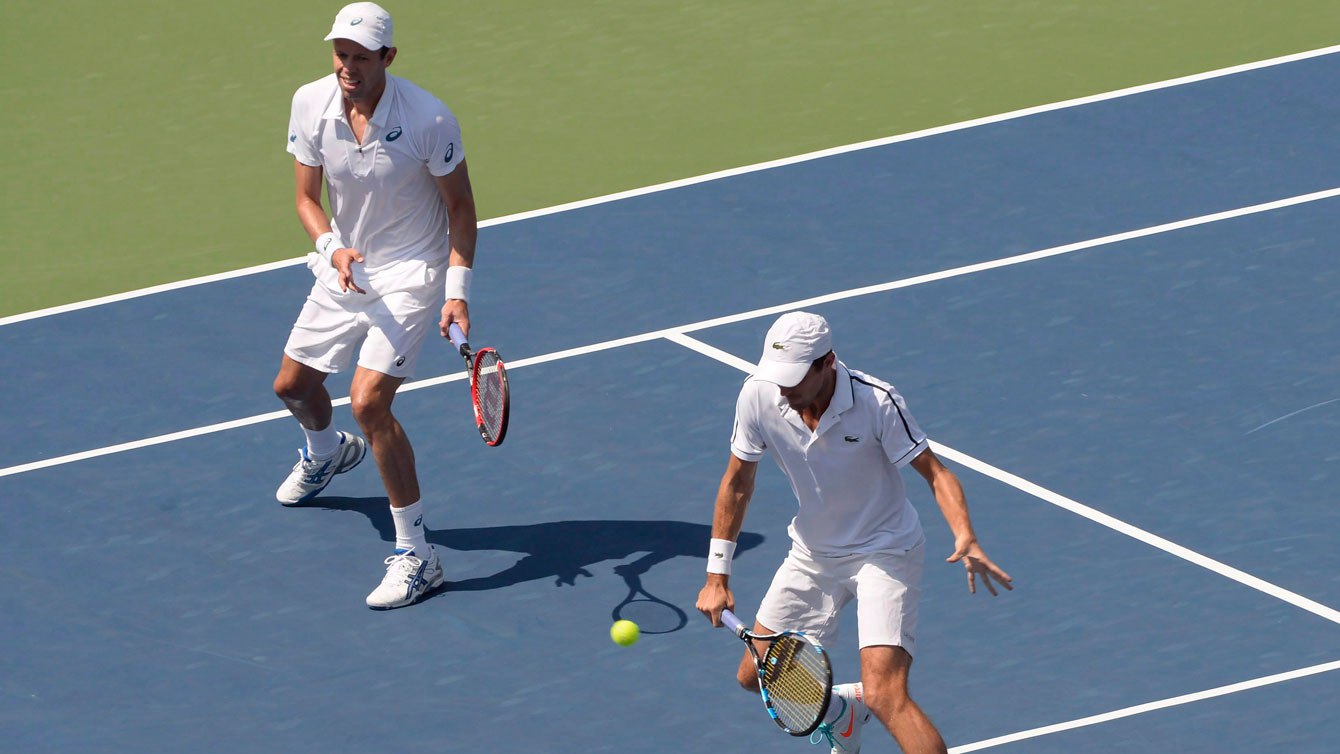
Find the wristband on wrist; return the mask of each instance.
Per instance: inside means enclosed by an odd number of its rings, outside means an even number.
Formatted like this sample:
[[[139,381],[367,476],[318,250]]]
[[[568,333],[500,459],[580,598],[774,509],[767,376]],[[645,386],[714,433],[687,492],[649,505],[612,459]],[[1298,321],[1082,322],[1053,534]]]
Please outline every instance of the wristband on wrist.
[[[472,268],[457,265],[448,267],[445,278],[445,290],[447,299],[455,299],[468,302],[469,298],[472,279]]]
[[[727,575],[731,574],[731,566],[736,546],[736,542],[728,540],[712,538],[710,542],[706,572]]]
[[[334,252],[342,248],[346,248],[343,241],[338,235],[329,231],[319,236],[315,243],[315,250],[329,263],[331,260]]]

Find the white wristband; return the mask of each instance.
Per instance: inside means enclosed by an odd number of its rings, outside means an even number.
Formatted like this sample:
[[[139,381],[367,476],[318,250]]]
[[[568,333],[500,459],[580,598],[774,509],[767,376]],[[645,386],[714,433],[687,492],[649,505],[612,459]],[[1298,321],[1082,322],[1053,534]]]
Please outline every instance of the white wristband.
[[[712,538],[710,541],[708,559],[706,570],[709,573],[728,575],[731,573],[731,564],[737,543],[729,540]]]
[[[342,248],[346,248],[342,239],[337,234],[328,231],[319,236],[315,243],[315,250],[329,263],[331,260],[334,252]]]
[[[446,299],[455,299],[468,302],[469,298],[472,279],[472,268],[457,265],[448,267],[445,278]]]

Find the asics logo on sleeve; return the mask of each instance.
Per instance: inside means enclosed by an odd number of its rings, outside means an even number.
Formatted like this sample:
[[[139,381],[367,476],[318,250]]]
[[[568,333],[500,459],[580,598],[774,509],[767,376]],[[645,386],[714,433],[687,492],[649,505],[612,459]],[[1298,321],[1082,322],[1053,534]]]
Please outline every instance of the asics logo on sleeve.
[[[391,142],[396,141],[402,134],[402,130],[400,127],[396,127],[386,135],[386,141]]]
[[[446,162],[450,162],[454,155],[454,143],[450,143],[443,159],[445,163]]]

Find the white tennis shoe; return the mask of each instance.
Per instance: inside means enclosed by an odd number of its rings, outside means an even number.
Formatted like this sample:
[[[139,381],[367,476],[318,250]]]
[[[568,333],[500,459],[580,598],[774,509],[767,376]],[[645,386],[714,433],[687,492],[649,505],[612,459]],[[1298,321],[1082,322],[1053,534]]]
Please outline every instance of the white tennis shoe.
[[[816,744],[825,741],[830,745],[830,754],[859,754],[861,746],[861,730],[872,714],[860,700],[847,700],[838,694],[837,699],[844,704],[834,722],[821,724],[811,737],[811,743]]]
[[[310,459],[305,447],[299,450],[300,459],[276,492],[276,499],[284,505],[295,505],[312,499],[327,487],[335,475],[351,470],[361,462],[366,454],[367,446],[365,439],[340,431],[340,444],[334,455],[326,459]]]
[[[417,601],[444,582],[444,575],[438,557],[430,544],[430,558],[422,559],[412,551],[394,554],[386,559],[387,571],[382,583],[367,596],[366,603],[373,610],[384,610],[407,606]]]

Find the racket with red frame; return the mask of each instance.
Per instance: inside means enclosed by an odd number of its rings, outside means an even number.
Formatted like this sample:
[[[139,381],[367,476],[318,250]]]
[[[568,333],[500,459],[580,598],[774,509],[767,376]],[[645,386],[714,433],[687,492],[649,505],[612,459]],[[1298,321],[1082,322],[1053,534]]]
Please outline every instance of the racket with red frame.
[[[470,377],[470,386],[474,413],[478,429],[483,440],[488,446],[499,446],[503,441],[507,431],[510,403],[509,388],[505,365],[495,349],[488,347],[473,352],[460,327],[454,323],[449,328],[450,339],[465,361]]]

